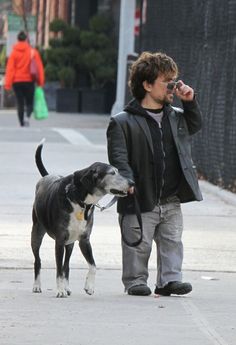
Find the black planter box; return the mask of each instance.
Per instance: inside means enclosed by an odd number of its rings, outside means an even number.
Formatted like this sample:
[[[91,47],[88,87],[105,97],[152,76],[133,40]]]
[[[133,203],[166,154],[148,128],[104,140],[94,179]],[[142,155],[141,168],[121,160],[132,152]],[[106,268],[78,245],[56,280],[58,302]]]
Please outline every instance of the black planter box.
[[[80,90],[76,89],[68,89],[64,88],[66,89],[57,89],[56,92],[56,111],[59,112],[76,113],[81,111],[81,94]]]
[[[82,89],[81,92],[81,112],[84,113],[99,113],[101,114],[110,113],[111,109],[112,106],[115,100],[115,90],[111,88],[105,88],[103,89],[94,90],[90,89]]]
[[[55,111],[56,109],[56,98],[57,100],[56,90],[60,88],[60,83],[58,82],[46,82],[44,87],[44,91],[47,104],[48,108],[48,110],[52,110]]]
[[[1,97],[3,97],[3,100],[1,100],[3,103],[3,108],[15,108],[17,107],[17,103],[14,91],[12,90],[8,92],[3,91],[3,88],[1,91]]]

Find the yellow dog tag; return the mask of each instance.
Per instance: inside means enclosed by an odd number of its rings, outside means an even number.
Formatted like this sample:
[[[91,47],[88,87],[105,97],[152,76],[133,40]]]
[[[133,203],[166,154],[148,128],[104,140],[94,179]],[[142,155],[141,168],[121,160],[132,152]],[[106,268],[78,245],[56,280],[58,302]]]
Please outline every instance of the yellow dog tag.
[[[83,221],[84,219],[84,211],[80,211],[76,213],[76,219],[80,221]]]

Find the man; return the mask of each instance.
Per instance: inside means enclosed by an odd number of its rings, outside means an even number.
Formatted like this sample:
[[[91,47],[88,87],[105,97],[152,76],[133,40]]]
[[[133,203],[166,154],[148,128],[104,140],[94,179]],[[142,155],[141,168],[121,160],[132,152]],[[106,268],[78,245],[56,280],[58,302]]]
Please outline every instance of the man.
[[[176,63],[168,56],[162,53],[154,53],[144,52],[132,66],[130,72],[129,85],[134,99],[125,107],[124,111],[111,118],[107,132],[109,162],[117,168],[121,174],[134,182],[134,187],[130,188],[128,196],[119,200],[118,205],[119,220],[124,234],[130,242],[136,242],[140,236],[140,230],[134,206],[134,192],[137,195],[141,211],[143,227],[143,240],[137,247],[131,247],[122,241],[123,269],[122,280],[129,295],[150,295],[152,290],[147,286],[148,272],[148,265],[153,239],[156,243],[157,251],[157,276],[155,293],[166,296],[173,294],[181,295],[189,293],[192,289],[191,283],[182,282],[183,245],[181,240],[183,227],[180,203],[203,199],[198,184],[197,177],[191,157],[190,136],[199,131],[202,123],[200,112],[193,89],[182,81],[175,82],[178,75],[178,69]],[[182,102],[183,110],[171,106],[175,94]]]
[[[5,81],[5,89],[9,90],[13,87],[14,92],[16,96],[17,104],[17,110],[19,123],[21,127],[28,127],[31,114],[33,110],[33,101],[34,97],[35,81],[30,69],[31,60],[34,59],[37,69],[37,85],[42,86],[44,85],[44,70],[41,58],[37,50],[31,47],[27,40],[28,39],[27,35],[24,31],[20,31],[17,36],[18,42],[14,46],[12,52],[9,57],[6,68]],[[26,106],[26,117],[24,116],[25,108]]]

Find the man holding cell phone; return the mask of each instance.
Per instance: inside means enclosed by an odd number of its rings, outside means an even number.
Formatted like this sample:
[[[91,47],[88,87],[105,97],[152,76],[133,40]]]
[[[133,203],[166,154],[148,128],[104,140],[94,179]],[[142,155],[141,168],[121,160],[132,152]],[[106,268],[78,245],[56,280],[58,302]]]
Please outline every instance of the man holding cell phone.
[[[151,289],[147,286],[148,274],[148,263],[151,252],[153,239],[156,243],[157,251],[157,276],[155,293],[166,296],[173,294],[184,295],[192,291],[192,284],[182,281],[182,270],[183,254],[182,233],[183,227],[181,207],[181,203],[198,200],[202,200],[195,169],[191,156],[190,137],[201,129],[202,121],[201,113],[193,89],[181,80],[177,81],[178,73],[178,67],[172,58],[160,52],[156,53],[144,52],[133,64],[130,69],[129,86],[134,99],[125,107],[124,111],[112,117],[107,130],[108,154],[110,163],[117,168],[122,175],[133,181],[134,187],[130,187],[129,194],[124,198],[119,199],[117,208],[122,232],[129,241],[133,243],[140,238],[140,227],[137,219],[134,199],[138,200],[141,212],[143,237],[141,243],[135,247],[131,247],[122,240],[123,269],[122,280],[128,295],[135,295],[146,296],[151,294]],[[183,109],[172,107],[175,94],[182,102]]]

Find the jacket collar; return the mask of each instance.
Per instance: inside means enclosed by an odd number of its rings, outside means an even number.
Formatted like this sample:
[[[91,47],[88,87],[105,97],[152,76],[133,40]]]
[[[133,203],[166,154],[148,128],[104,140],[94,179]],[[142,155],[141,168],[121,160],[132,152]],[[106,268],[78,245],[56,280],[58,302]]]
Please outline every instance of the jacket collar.
[[[168,105],[166,105],[166,112],[169,119],[170,124],[171,128],[171,129],[173,136],[177,149],[178,149],[177,143],[177,139],[178,123],[177,124],[178,117],[176,117],[176,113],[174,108],[172,106]]]
[[[154,153],[154,151],[152,139],[149,127],[147,123],[146,119],[149,115],[146,112],[135,99],[134,99],[129,102],[129,103],[125,108],[124,110],[130,113],[134,116],[134,118],[141,128],[146,136],[152,153]],[[177,124],[176,120],[175,111],[171,105],[167,103],[164,107],[164,112],[168,117],[170,121],[171,128],[174,138],[175,142],[176,141],[177,135]]]

